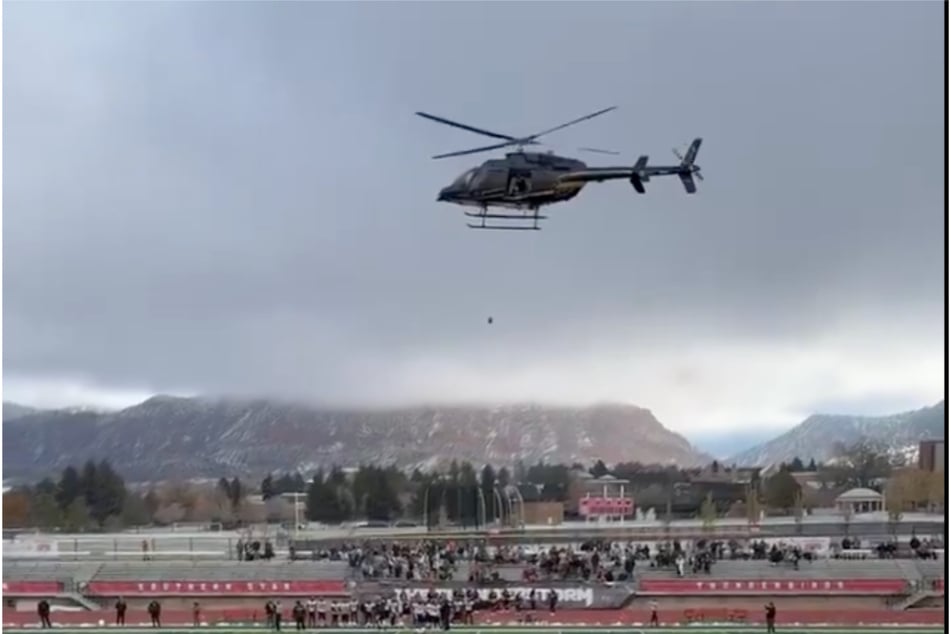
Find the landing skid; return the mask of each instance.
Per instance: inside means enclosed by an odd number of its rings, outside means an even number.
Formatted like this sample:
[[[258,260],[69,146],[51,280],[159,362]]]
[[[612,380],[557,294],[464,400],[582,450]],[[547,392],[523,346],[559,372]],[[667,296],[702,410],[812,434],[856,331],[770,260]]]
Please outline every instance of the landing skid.
[[[500,225],[493,225],[475,224],[467,223],[467,227],[472,229],[487,230],[498,230],[519,231],[523,230],[534,231],[540,231],[541,227],[536,226]]]
[[[468,223],[467,227],[474,229],[503,230],[541,230],[537,221],[547,219],[547,216],[541,216],[538,212],[538,208],[534,208],[531,214],[489,214],[484,207],[481,213],[464,212],[468,217],[481,219],[481,224],[476,224]],[[498,220],[506,220],[519,221],[523,223],[531,220],[532,225],[524,224],[516,224],[508,225],[504,224],[490,225],[485,224],[487,219]]]

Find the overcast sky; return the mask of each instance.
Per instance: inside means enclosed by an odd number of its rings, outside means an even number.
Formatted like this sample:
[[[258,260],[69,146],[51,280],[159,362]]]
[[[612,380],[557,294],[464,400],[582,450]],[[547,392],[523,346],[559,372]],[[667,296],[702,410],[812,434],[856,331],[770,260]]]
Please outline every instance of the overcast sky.
[[[127,405],[152,393],[268,395],[350,406],[455,401],[630,402],[649,408],[669,427],[688,432],[790,425],[814,411],[878,414],[931,404],[943,393],[943,8],[940,2],[816,3],[205,3],[6,3],[3,18],[3,378],[4,398],[34,405]],[[491,155],[432,161],[430,155],[484,144],[487,139],[418,119],[412,112],[425,110],[509,134],[527,134],[612,104],[618,111],[549,137],[550,149],[569,154],[582,145],[614,148],[621,157],[583,156],[589,164],[632,164],[640,153],[667,164],[673,146],[704,136],[699,158],[706,179],[691,198],[674,179],[656,179],[640,197],[624,181],[589,185],[576,200],[554,207],[541,233],[467,231],[460,208],[434,201],[439,188]]]

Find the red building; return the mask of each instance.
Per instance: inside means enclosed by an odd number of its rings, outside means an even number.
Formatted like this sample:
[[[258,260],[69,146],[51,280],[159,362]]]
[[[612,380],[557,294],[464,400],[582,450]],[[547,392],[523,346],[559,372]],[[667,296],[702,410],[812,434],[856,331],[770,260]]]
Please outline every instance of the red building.
[[[585,493],[578,501],[578,513],[587,521],[602,523],[607,522],[621,522],[627,517],[634,516],[634,500],[627,495],[626,487],[630,482],[606,475],[599,478],[587,480],[585,484]]]

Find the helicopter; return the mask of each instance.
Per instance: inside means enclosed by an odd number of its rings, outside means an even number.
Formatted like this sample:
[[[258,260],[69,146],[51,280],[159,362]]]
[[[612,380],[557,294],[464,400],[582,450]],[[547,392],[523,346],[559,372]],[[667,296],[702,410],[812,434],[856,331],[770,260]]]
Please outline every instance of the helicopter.
[[[454,121],[424,112],[415,112],[422,118],[500,140],[490,145],[432,156],[437,159],[474,154],[514,146],[516,151],[506,153],[505,158],[489,160],[468,170],[439,192],[437,201],[477,208],[478,212],[465,211],[466,216],[481,219],[481,224],[466,224],[473,229],[520,230],[540,230],[538,222],[548,218],[538,214],[543,206],[568,201],[575,197],[587,183],[621,179],[628,180],[638,193],[646,193],[644,185],[653,176],[675,175],[679,177],[688,195],[697,192],[694,177],[702,181],[700,168],[695,161],[702,139],[696,138],[683,155],[674,150],[680,164],[663,166],[648,166],[648,155],[640,156],[634,166],[608,167],[590,167],[580,160],[556,155],[551,152],[525,152],[524,147],[538,145],[540,137],[615,110],[615,105],[528,136],[518,137],[498,133]],[[582,151],[611,154],[615,152],[593,148],[578,148]],[[520,221],[514,224],[485,224],[487,220]],[[512,211],[508,213],[490,213],[489,209],[495,207]]]

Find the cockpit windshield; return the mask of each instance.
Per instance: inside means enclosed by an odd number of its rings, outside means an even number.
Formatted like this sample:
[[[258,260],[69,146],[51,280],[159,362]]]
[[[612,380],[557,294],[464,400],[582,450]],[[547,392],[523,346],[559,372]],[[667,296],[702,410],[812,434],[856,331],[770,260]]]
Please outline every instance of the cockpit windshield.
[[[473,168],[460,175],[453,184],[453,188],[464,188],[468,187],[472,180],[475,174],[478,170],[478,168]]]

